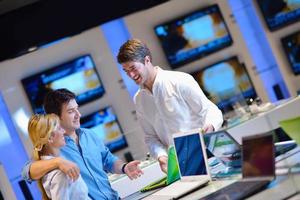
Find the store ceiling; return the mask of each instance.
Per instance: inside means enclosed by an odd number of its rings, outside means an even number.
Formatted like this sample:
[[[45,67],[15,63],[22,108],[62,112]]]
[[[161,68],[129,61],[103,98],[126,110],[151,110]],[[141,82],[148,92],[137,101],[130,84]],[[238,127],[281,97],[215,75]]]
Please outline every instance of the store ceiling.
[[[14,10],[18,9],[27,5],[29,5],[38,1],[40,0],[0,0],[0,15],[7,13]]]
[[[149,8],[168,1],[170,0],[110,0],[106,1],[98,0],[0,0],[0,61],[1,61],[21,55],[27,52],[30,47],[42,45],[65,37],[74,35],[88,29],[135,12]]]

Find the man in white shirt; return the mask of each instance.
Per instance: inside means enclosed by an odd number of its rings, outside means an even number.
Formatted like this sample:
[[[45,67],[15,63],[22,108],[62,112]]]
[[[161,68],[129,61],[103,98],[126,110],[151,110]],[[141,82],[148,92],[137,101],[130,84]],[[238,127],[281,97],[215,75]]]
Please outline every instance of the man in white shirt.
[[[185,131],[198,128],[202,128],[206,132],[215,131],[221,127],[223,120],[222,114],[218,107],[208,100],[199,86],[192,76],[186,73],[181,72],[164,70],[157,66],[153,66],[151,52],[145,43],[137,39],[132,39],[123,44],[120,48],[117,58],[123,69],[131,79],[133,79],[140,87],[134,98],[138,120],[145,133],[145,141],[152,155],[158,159],[162,171],[167,172],[167,152],[166,150],[171,143],[172,139],[171,135],[181,131]]]

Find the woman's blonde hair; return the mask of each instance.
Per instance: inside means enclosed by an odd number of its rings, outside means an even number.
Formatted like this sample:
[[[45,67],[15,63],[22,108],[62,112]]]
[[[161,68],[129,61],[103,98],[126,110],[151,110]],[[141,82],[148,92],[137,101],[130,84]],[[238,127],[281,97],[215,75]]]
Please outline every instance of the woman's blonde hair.
[[[43,155],[43,151],[45,146],[49,141],[49,137],[50,138],[53,131],[55,131],[59,124],[59,118],[58,116],[54,114],[40,115],[36,114],[31,117],[28,124],[28,128],[29,136],[33,145],[33,156],[34,160],[41,160],[41,155]],[[42,185],[41,178],[39,181],[38,179],[38,184],[41,190],[43,197],[43,199],[49,199],[46,194],[46,193]]]

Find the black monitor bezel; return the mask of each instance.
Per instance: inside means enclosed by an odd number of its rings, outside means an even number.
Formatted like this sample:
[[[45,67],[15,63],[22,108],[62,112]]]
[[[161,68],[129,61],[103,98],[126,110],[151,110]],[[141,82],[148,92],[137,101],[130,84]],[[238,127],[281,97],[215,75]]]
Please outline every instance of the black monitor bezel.
[[[283,48],[286,59],[287,59],[290,66],[290,68],[292,71],[294,75],[299,75],[300,73],[300,69],[299,71],[298,73],[295,69],[294,70],[293,64],[289,58],[289,51],[286,44],[287,44],[287,41],[291,40],[289,39],[297,35],[299,35],[300,38],[300,30],[297,31],[292,33],[281,38],[281,40],[282,48]],[[300,45],[299,43],[299,47],[300,49]]]
[[[259,9],[261,13],[265,23],[269,30],[272,32],[276,31],[292,24],[296,23],[298,23],[296,22],[300,20],[300,15],[299,17],[292,20],[287,21],[279,25],[273,27],[272,28],[268,22],[268,18],[263,10],[262,6],[260,2],[260,0],[256,0],[257,6]]]
[[[27,96],[32,109],[33,113],[40,113],[36,111],[41,107],[36,106],[34,102],[31,98],[31,94],[29,92],[26,87],[28,84],[34,80],[36,80],[40,79],[40,76],[44,74],[56,73],[55,72],[55,71],[59,71],[60,68],[73,62],[83,57],[87,57],[86,56],[90,57],[91,60],[93,64],[93,69],[94,69],[99,81],[102,88],[102,92],[97,95],[95,95],[87,100],[82,102],[77,101],[78,105],[83,105],[93,101],[97,99],[102,97],[105,93],[106,92],[102,81],[99,74],[95,63],[91,54],[84,54],[72,58],[66,61],[59,64],[53,66],[45,70],[43,70],[37,73],[33,74],[21,79],[21,82],[24,90]],[[42,105],[41,105],[42,107],[44,106]]]
[[[205,7],[201,7],[201,8],[187,13],[178,17],[172,19],[158,24],[155,26],[154,27],[154,32],[157,38],[164,53],[165,57],[169,64],[172,69],[175,69],[183,66],[186,64],[188,64],[205,57],[211,54],[213,54],[231,46],[232,46],[233,42],[234,42],[227,24],[219,7],[218,4],[214,4]],[[157,27],[164,26],[174,23],[174,22],[182,20],[190,16],[192,16],[199,12],[202,12],[210,9],[213,8],[214,6],[217,10],[216,12],[219,14],[225,26],[225,28],[228,33],[229,39],[230,37],[230,42],[226,45],[214,50],[204,54],[200,54],[196,56],[190,58],[178,63],[173,64],[169,61],[167,53],[163,47],[162,42],[159,36],[155,31]]]

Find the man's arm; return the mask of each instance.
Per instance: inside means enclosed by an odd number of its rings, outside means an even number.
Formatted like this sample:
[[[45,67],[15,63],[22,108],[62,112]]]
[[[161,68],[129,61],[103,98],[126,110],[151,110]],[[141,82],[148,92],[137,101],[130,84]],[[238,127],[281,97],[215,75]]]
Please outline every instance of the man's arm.
[[[187,102],[194,111],[194,112],[199,114],[199,117],[201,117],[204,119],[203,123],[203,127],[205,132],[215,131],[219,129],[222,125],[223,119],[222,113],[219,108],[206,97],[202,90],[197,83],[191,76],[187,78],[186,82],[182,83],[180,89],[186,102]]]
[[[57,169],[59,169],[64,173],[70,178],[73,180],[75,180],[78,178],[80,171],[76,164],[74,163],[59,157],[51,159],[35,161],[31,163],[29,168],[28,177],[30,179],[36,180],[41,178],[47,173],[52,170]]]
[[[145,144],[147,145],[151,155],[157,159],[160,165],[161,170],[166,173],[167,173],[167,162],[168,158],[166,150],[166,146],[162,144],[162,143],[159,138],[152,125],[149,123],[143,118],[143,114],[137,111],[137,116],[139,123],[141,126],[144,132],[145,136],[144,135],[145,140]]]
[[[158,161],[160,165],[161,170],[165,173],[167,174],[168,160],[168,156],[164,155],[158,157]]]
[[[129,162],[130,163],[125,163],[121,160],[116,160],[113,167],[115,173],[120,174],[124,173],[132,180],[137,178],[143,174],[142,170],[139,167],[140,161],[137,160]]]
[[[122,174],[123,173],[122,170],[123,165],[126,164],[126,163],[119,159],[115,161],[113,165],[113,172],[117,174]]]
[[[143,130],[144,134],[144,140],[149,150],[151,155],[155,158],[157,158],[161,156],[167,156],[167,152],[166,150],[167,146],[162,143],[152,125],[145,119],[144,118],[143,113],[140,113],[137,109],[137,118],[140,125]]]

